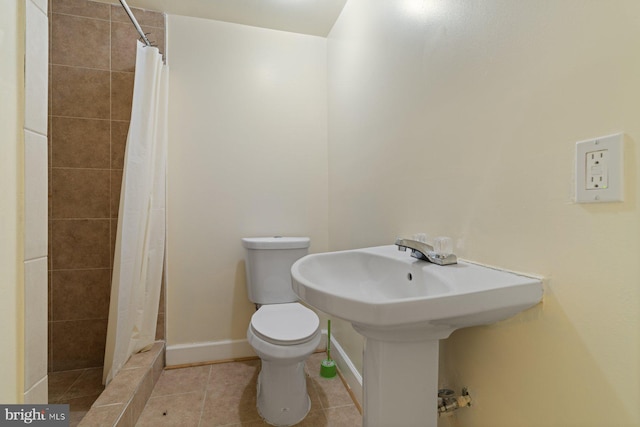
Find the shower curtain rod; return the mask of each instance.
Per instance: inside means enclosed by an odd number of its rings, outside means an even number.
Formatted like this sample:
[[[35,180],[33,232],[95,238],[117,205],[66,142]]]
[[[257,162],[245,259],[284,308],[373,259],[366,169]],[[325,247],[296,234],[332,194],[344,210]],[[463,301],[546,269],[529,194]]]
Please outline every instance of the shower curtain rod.
[[[152,46],[152,45],[146,36],[142,29],[125,0],[119,0],[137,31],[140,34],[141,38],[147,46]]]

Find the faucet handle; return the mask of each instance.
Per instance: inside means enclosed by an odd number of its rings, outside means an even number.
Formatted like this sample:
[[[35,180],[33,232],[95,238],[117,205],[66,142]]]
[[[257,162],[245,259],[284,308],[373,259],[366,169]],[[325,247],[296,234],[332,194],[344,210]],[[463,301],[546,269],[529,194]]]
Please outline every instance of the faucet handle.
[[[428,237],[426,233],[418,233],[413,235],[413,239],[416,241],[423,243],[427,243],[427,241]]]
[[[453,243],[451,238],[443,236],[441,237],[436,237],[433,242],[434,252],[439,256],[445,258],[453,253]]]

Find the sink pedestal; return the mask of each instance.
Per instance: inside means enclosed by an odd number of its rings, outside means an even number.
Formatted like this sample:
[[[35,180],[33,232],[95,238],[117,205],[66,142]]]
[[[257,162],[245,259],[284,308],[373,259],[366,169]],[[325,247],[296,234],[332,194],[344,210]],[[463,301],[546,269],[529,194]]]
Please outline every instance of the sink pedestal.
[[[367,338],[365,342],[363,368],[363,390],[364,410],[363,427],[387,427],[391,426],[416,427],[437,427],[437,407],[439,340],[408,342],[393,342]]]

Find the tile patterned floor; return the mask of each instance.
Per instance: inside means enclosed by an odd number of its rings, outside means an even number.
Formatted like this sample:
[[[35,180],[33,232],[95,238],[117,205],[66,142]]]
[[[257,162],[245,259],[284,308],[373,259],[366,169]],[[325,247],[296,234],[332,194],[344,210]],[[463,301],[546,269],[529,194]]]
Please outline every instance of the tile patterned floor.
[[[70,405],[70,427],[75,427],[81,420],[104,389],[102,382],[102,373],[103,369],[101,367],[67,371],[53,372],[48,373],[49,403],[57,404],[62,403]]]
[[[268,426],[257,413],[255,396],[260,364],[259,360],[218,364],[170,370],[165,370],[158,381],[136,426],[170,427],[247,426]],[[311,411],[303,421],[296,425],[307,427],[353,427],[362,425],[361,416],[340,378],[326,379],[319,376],[320,363],[326,357],[324,353],[315,353],[307,361],[307,387],[311,402]]]

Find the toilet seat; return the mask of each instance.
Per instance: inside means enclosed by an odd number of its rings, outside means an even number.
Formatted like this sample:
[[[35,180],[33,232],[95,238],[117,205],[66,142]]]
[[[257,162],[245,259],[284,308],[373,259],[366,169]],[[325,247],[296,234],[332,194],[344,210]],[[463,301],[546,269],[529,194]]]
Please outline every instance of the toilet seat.
[[[261,339],[272,344],[286,346],[301,344],[312,340],[317,334],[319,330],[319,319],[315,312],[298,303],[286,303],[284,304],[274,304],[264,305],[257,311],[253,314],[250,325],[253,332]]]

